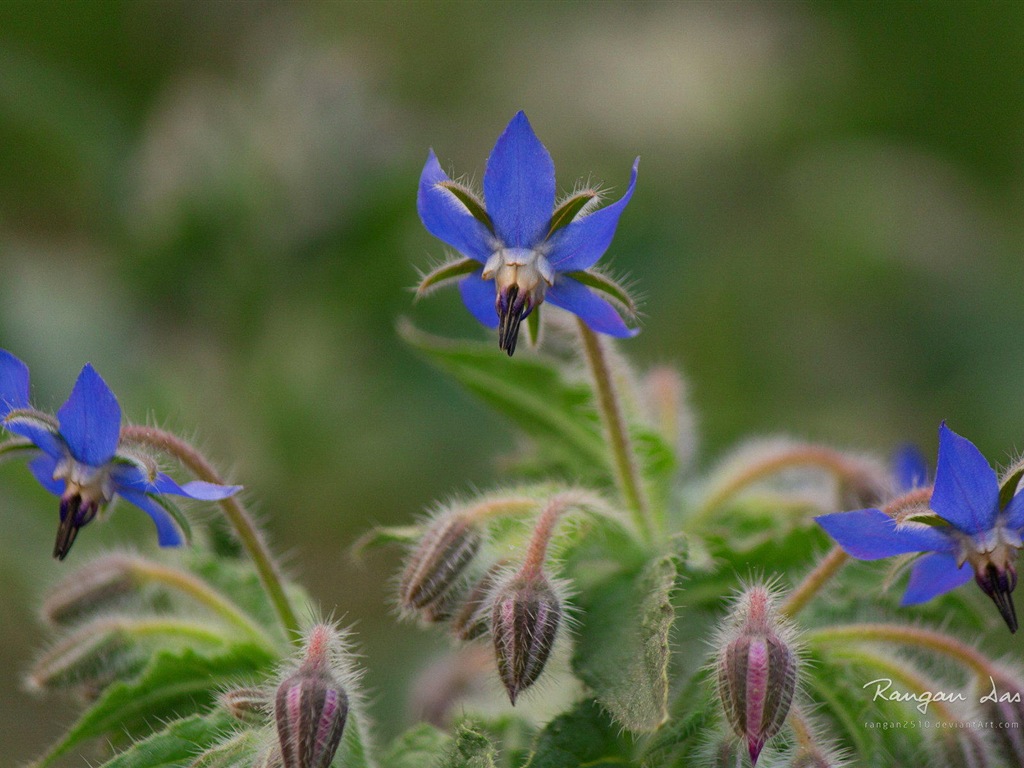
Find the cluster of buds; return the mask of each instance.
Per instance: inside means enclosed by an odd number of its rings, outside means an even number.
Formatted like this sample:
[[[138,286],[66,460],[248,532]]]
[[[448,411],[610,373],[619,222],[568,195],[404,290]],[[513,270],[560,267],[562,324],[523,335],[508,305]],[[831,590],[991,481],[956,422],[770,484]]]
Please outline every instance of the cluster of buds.
[[[453,636],[465,642],[491,634],[498,673],[513,706],[521,692],[537,682],[552,652],[563,619],[564,585],[546,575],[544,565],[548,544],[561,513],[578,501],[571,493],[553,497],[538,517],[522,562],[517,567],[504,560],[482,567],[476,564],[484,539],[481,520],[489,514],[535,507],[536,501],[519,499],[485,502],[475,507],[451,509],[434,518],[409,554],[399,585],[399,600],[403,611],[431,622],[448,621]]]
[[[718,691],[726,718],[737,736],[745,741],[752,764],[756,765],[758,757],[767,741],[777,734],[784,724],[792,703],[798,678],[799,658],[794,644],[793,631],[777,613],[771,592],[764,585],[755,585],[745,590],[718,636],[716,666]]]

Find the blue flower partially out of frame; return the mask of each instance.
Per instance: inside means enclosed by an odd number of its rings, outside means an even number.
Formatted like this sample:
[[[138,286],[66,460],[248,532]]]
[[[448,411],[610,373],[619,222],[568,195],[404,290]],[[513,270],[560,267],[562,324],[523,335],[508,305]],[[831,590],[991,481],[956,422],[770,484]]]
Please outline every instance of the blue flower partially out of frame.
[[[862,560],[873,560],[911,553],[927,553],[914,564],[902,604],[907,605],[922,603],[964,584],[973,576],[980,587],[994,601],[1012,633],[1018,628],[1012,596],[1017,580],[1015,563],[1022,544],[1024,525],[1024,493],[1001,499],[1001,488],[995,472],[977,448],[969,441],[953,432],[943,422],[939,431],[939,451],[934,485],[929,506],[934,515],[926,521],[916,520],[897,521],[880,509],[868,509],[821,516],[815,519],[849,555]]]
[[[41,453],[28,464],[31,471],[44,488],[60,498],[60,521],[53,556],[63,561],[81,529],[117,496],[145,511],[156,525],[159,545],[180,546],[185,540],[184,522],[176,517],[160,498],[164,493],[209,501],[225,499],[240,490],[240,486],[224,486],[197,480],[181,485],[157,469],[152,458],[120,444],[121,410],[116,397],[92,366],[87,364],[81,371],[70,395],[55,417],[31,408],[29,404],[29,371],[25,364],[7,351],[0,349],[0,424],[10,432],[28,440]]]
[[[634,310],[626,292],[605,276],[589,271],[609,247],[621,215],[635,190],[639,157],[634,164],[628,189],[617,202],[592,212],[598,196],[593,189],[575,193],[555,209],[556,186],[553,159],[534,133],[525,114],[519,111],[499,137],[487,161],[483,182],[485,206],[468,188],[448,178],[431,149],[421,175],[417,201],[419,215],[428,231],[467,258],[443,266],[425,279],[420,292],[445,280],[458,278],[462,299],[473,316],[485,326],[499,329],[499,346],[511,356],[515,348],[521,323],[545,300],[578,316],[591,330],[617,337],[630,337],[637,332],[626,325],[619,310],[630,316]]]

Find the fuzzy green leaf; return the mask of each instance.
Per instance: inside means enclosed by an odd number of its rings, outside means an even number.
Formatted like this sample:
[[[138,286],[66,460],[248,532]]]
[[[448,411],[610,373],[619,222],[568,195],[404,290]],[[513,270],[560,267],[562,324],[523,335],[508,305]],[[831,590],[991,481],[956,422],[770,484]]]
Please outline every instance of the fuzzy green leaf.
[[[576,673],[593,691],[598,700],[622,726],[636,732],[648,732],[657,729],[667,718],[669,639],[674,613],[671,598],[678,572],[679,556],[667,553],[650,562],[639,572],[621,574],[581,595],[579,602],[582,612],[573,663]]]
[[[215,712],[205,716],[195,715],[170,723],[167,727],[134,744],[104,764],[102,768],[177,768],[190,765],[205,750],[217,744],[232,725],[230,718],[224,712]],[[251,763],[202,763],[203,768],[235,766],[248,768]]]
[[[553,719],[538,736],[534,752],[525,768],[578,768],[583,765],[592,768],[625,768],[635,764],[631,758],[633,747],[632,739],[593,701],[583,701],[572,710]]]
[[[627,289],[618,282],[603,274],[591,271],[574,271],[566,273],[566,276],[574,279],[592,289],[597,291],[614,302],[632,318],[636,316],[637,310],[635,302],[630,295]]]
[[[261,748],[264,748],[265,740],[257,730],[248,729],[237,733],[226,739],[215,744],[200,754],[193,762],[189,764],[189,768],[252,768]]]
[[[452,737],[427,723],[420,723],[404,733],[393,742],[381,760],[382,768],[420,768],[434,764],[449,747]]]
[[[596,192],[588,189],[570,197],[555,210],[552,216],[547,237],[551,236],[554,232],[572,222],[586,206],[597,198]]]
[[[423,296],[450,281],[459,279],[479,269],[482,265],[471,257],[458,260],[444,263],[423,276],[421,281],[416,290],[417,296]]]
[[[493,224],[483,204],[471,190],[455,181],[441,181],[437,185],[447,190],[457,198],[477,220],[484,224],[493,234],[494,230]]]
[[[156,724],[202,711],[212,705],[219,691],[242,678],[262,677],[270,671],[277,660],[261,647],[249,644],[239,644],[216,654],[201,654],[190,648],[181,652],[161,651],[156,654],[139,677],[132,680],[113,684],[82,715],[66,734],[39,763],[40,768],[50,764],[57,758],[91,739],[106,737],[116,742],[148,735]]]
[[[1021,478],[1024,477],[1024,465],[1015,468],[1001,484],[999,498],[999,508],[1002,509],[1006,507],[1016,494]]]
[[[586,384],[568,381],[554,361],[541,357],[519,358],[513,361],[497,354],[491,345],[468,342],[453,342],[424,333],[405,323],[400,326],[400,333],[405,340],[488,404],[511,419],[528,434],[560,447],[563,451],[574,455],[584,462],[608,468],[608,456],[597,415],[592,406],[592,392]]]
[[[453,740],[438,761],[433,764],[437,768],[495,768],[495,750],[489,739],[472,724],[468,722],[462,722],[459,726]]]

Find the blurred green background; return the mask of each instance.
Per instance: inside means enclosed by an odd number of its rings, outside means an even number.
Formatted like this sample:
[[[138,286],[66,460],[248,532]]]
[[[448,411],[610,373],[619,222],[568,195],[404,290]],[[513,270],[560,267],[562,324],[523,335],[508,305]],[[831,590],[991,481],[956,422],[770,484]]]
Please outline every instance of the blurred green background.
[[[555,160],[562,192],[584,177],[622,191],[634,156],[642,156],[639,186],[608,256],[614,271],[630,276],[644,297],[643,333],[626,348],[640,364],[682,364],[700,420],[704,465],[744,435],[779,432],[881,452],[910,439],[933,455],[937,424],[944,418],[998,462],[1024,447],[1024,262],[1024,4],[988,2],[585,3],[581,2],[46,2],[0,2],[0,344],[30,363],[38,406],[59,407],[84,361],[92,361],[119,395],[127,416],[194,434],[246,487],[279,550],[325,611],[356,625],[375,717],[386,736],[408,723],[403,683],[443,642],[393,620],[388,589],[398,555],[384,552],[353,566],[346,548],[369,524],[408,522],[431,501],[501,480],[494,459],[513,439],[506,426],[401,345],[393,329],[402,315],[433,331],[487,339],[451,291],[414,305],[408,288],[444,250],[417,222],[414,189],[429,146],[447,168],[480,180],[489,147],[516,110],[524,108]],[[112,542],[151,547],[149,523],[129,507],[115,510],[115,523],[87,528],[66,565],[50,560],[57,505],[16,465],[0,466],[0,736],[6,765],[32,757],[72,718],[73,706],[27,695],[18,682],[44,636],[33,616],[39,596],[58,576]]]

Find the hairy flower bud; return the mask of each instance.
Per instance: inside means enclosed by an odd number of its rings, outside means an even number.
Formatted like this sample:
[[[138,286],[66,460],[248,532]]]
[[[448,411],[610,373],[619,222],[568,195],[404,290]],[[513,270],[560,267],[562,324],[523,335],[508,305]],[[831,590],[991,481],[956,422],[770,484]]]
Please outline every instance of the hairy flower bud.
[[[283,768],[328,768],[340,744],[349,710],[349,700],[345,690],[332,673],[330,662],[331,628],[321,625],[314,628],[310,635],[305,658],[297,670],[281,682],[276,693],[274,706]]]
[[[479,532],[465,516],[449,513],[438,518],[429,526],[417,545],[411,552],[400,582],[399,596],[402,607],[408,610],[421,610],[442,597],[454,584],[476,554],[482,540]]]
[[[493,589],[502,569],[506,566],[503,560],[491,567],[468,592],[463,601],[460,610],[452,617],[451,628],[452,634],[458,639],[464,641],[471,641],[485,634],[488,630],[487,615],[487,600]]]
[[[491,631],[499,674],[513,706],[520,692],[534,683],[541,674],[553,648],[562,616],[562,607],[553,587],[543,573],[532,575],[517,573],[500,586],[495,594],[491,611]]]
[[[726,717],[736,734],[746,741],[752,764],[756,765],[757,759],[766,742],[778,733],[784,723],[792,702],[797,681],[798,657],[792,647],[791,632],[776,615],[771,595],[766,587],[758,585],[747,589],[740,599],[731,617],[733,624],[721,633],[718,657],[716,662],[718,689]]]
[[[51,624],[67,624],[78,620],[83,616],[97,613],[136,590],[139,583],[133,572],[131,556],[123,554],[109,554],[93,561],[56,585],[45,599],[41,611],[43,619]]]

